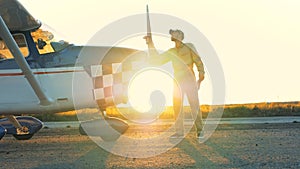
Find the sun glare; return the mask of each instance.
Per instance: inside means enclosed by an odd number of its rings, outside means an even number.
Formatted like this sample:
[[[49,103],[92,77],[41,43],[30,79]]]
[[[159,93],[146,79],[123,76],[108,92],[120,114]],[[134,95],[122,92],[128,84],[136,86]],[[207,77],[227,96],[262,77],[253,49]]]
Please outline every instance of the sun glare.
[[[164,110],[166,105],[170,105],[172,102],[173,83],[173,79],[171,75],[167,72],[158,68],[147,68],[137,72],[130,82],[128,90],[128,95],[130,104],[133,108],[141,113],[148,113],[155,114],[160,113]]]

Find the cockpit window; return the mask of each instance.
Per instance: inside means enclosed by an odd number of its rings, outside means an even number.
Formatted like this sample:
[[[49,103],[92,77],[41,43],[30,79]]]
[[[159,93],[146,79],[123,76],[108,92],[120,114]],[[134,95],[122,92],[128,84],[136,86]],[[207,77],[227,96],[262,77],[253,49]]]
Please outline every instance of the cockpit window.
[[[44,54],[56,52],[60,51],[64,49],[69,46],[69,45],[70,44],[65,41],[61,40],[57,41],[57,38],[60,36],[55,35],[52,33],[51,28],[46,27],[48,26],[42,26],[42,27],[34,32],[31,33],[32,36],[36,45],[37,49],[38,50],[40,54]],[[49,31],[48,31],[49,29],[51,30]]]
[[[13,34],[13,37],[17,44],[23,56],[26,57],[29,55],[29,52],[26,40],[24,35],[20,33],[16,34]],[[11,53],[9,49],[7,47],[5,43],[1,38],[0,41],[0,60],[14,58],[14,57]]]
[[[51,32],[45,31],[41,29],[39,29],[34,32],[31,33],[31,34],[33,38],[37,48],[40,54],[43,54],[50,53],[54,52],[54,50],[50,44],[50,43],[53,38],[53,34]]]

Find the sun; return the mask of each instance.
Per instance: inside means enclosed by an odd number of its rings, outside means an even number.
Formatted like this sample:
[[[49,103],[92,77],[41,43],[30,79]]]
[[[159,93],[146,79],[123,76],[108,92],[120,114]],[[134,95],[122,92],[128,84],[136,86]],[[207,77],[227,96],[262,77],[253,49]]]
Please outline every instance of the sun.
[[[172,104],[173,86],[173,78],[171,74],[159,68],[153,67],[149,67],[151,68],[146,68],[139,71],[135,75],[132,79],[129,84],[128,90],[128,94],[129,102],[132,108],[141,113],[149,113],[154,114],[161,113],[165,108],[165,106]]]

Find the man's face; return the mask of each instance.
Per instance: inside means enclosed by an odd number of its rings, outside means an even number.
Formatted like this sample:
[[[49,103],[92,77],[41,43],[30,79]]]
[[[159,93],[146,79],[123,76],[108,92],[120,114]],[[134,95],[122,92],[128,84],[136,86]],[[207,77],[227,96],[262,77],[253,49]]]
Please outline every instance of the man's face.
[[[174,41],[175,43],[176,39],[172,36],[171,37],[171,41]]]
[[[170,30],[171,40],[171,41],[175,41],[173,42],[178,41],[182,41],[183,40],[183,36],[184,36],[182,32],[177,30],[177,31]]]

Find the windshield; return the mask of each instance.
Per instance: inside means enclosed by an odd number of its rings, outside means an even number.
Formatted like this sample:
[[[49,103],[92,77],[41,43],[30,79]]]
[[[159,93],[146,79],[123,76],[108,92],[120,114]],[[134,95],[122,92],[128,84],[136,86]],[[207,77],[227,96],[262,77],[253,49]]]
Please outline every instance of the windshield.
[[[70,45],[66,40],[65,42],[65,38],[61,38],[64,37],[49,26],[45,24],[43,24],[40,28],[33,32],[31,34],[33,38],[38,50],[40,54],[44,54],[56,52],[60,51],[64,49]]]

